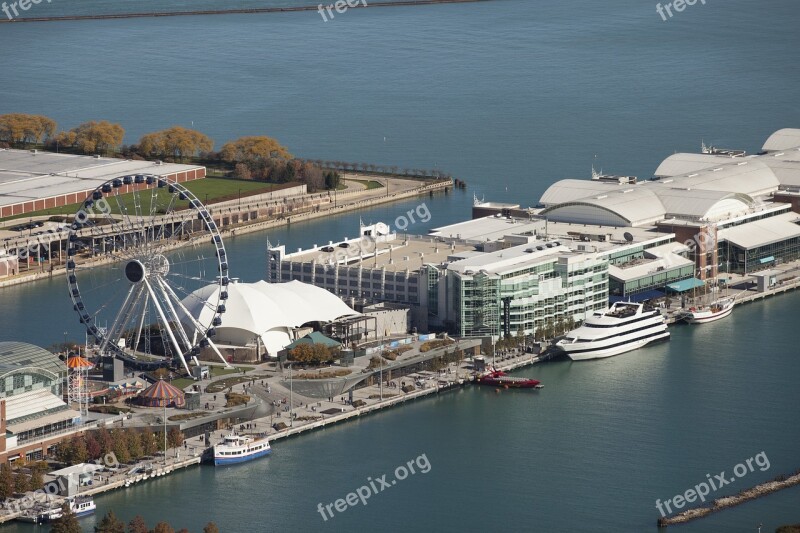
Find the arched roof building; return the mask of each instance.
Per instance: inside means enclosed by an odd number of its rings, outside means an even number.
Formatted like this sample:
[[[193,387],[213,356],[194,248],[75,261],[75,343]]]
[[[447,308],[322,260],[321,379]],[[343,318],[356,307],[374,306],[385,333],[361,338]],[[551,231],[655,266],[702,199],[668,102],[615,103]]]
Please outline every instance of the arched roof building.
[[[763,151],[768,152],[780,151],[800,147],[800,129],[784,128],[773,133],[765,142],[762,148]]]

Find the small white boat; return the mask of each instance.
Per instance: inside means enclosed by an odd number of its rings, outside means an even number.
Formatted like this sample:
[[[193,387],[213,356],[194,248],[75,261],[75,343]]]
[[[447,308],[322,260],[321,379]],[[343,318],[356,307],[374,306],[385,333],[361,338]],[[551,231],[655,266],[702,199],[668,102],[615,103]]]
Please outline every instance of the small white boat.
[[[207,453],[207,461],[211,462],[215,465],[225,465],[243,462],[252,460],[272,453],[267,436],[257,437],[246,436],[231,434],[224,437],[221,442],[211,447]]]
[[[18,521],[37,524],[41,524],[51,522],[61,517],[63,513],[60,506],[47,509],[43,509],[18,517]],[[77,496],[67,500],[73,513],[79,518],[93,514],[96,510],[96,505],[91,496]]]
[[[681,318],[690,324],[699,324],[711,322],[727,317],[731,314],[734,306],[734,301],[731,299],[721,299],[707,306],[695,307],[690,308]]]

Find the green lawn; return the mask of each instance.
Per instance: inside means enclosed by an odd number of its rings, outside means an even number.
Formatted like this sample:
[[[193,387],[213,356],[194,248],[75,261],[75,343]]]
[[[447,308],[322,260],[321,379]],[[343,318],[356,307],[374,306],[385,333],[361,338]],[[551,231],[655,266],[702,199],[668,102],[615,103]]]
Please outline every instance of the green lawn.
[[[365,186],[367,190],[375,189],[384,187],[384,183],[374,180],[364,180],[352,179],[348,178],[347,181],[353,181],[361,184]]]
[[[294,183],[277,184],[229,178],[208,177],[202,179],[181,183],[202,202],[207,203],[231,200],[268,192],[298,185]],[[142,212],[147,215],[151,210],[164,212],[169,204],[169,194],[166,188],[161,188],[154,199],[150,190],[139,192]],[[73,204],[66,206],[42,210],[6,218],[1,220],[22,219],[50,215],[74,215],[82,204]],[[130,213],[135,213],[134,194],[129,193],[118,196],[119,204]],[[120,211],[116,198],[109,200],[112,214]],[[188,201],[176,201],[174,208],[178,210],[188,208]]]

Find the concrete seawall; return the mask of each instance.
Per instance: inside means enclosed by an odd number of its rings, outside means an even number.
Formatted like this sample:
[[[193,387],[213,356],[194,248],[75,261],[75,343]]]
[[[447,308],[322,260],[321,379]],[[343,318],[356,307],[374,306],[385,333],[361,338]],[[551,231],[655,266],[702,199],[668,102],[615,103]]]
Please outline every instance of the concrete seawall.
[[[707,516],[715,512],[735,506],[760,497],[765,496],[774,492],[800,484],[800,473],[796,473],[790,477],[780,476],[774,480],[766,482],[745,490],[735,495],[716,499],[710,505],[686,510],[673,516],[658,519],[657,525],[662,528],[671,525],[684,523]]]

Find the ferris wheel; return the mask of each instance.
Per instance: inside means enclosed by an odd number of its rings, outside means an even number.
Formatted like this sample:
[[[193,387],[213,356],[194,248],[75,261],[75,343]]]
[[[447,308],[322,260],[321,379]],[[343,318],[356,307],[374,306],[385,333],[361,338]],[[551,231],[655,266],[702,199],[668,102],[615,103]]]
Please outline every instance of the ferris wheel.
[[[221,235],[208,209],[187,188],[172,180],[151,174],[135,174],[112,179],[99,186],[83,201],[69,229],[66,268],[68,291],[74,307],[88,333],[96,339],[100,355],[115,356],[129,363],[156,366],[170,360],[181,363],[190,374],[187,359],[197,356],[204,347],[210,349],[227,365],[225,359],[212,341],[224,313],[229,279],[227,258]],[[203,298],[200,308],[209,310],[198,315],[190,313],[187,307],[198,308],[196,290],[217,285],[209,298]]]

